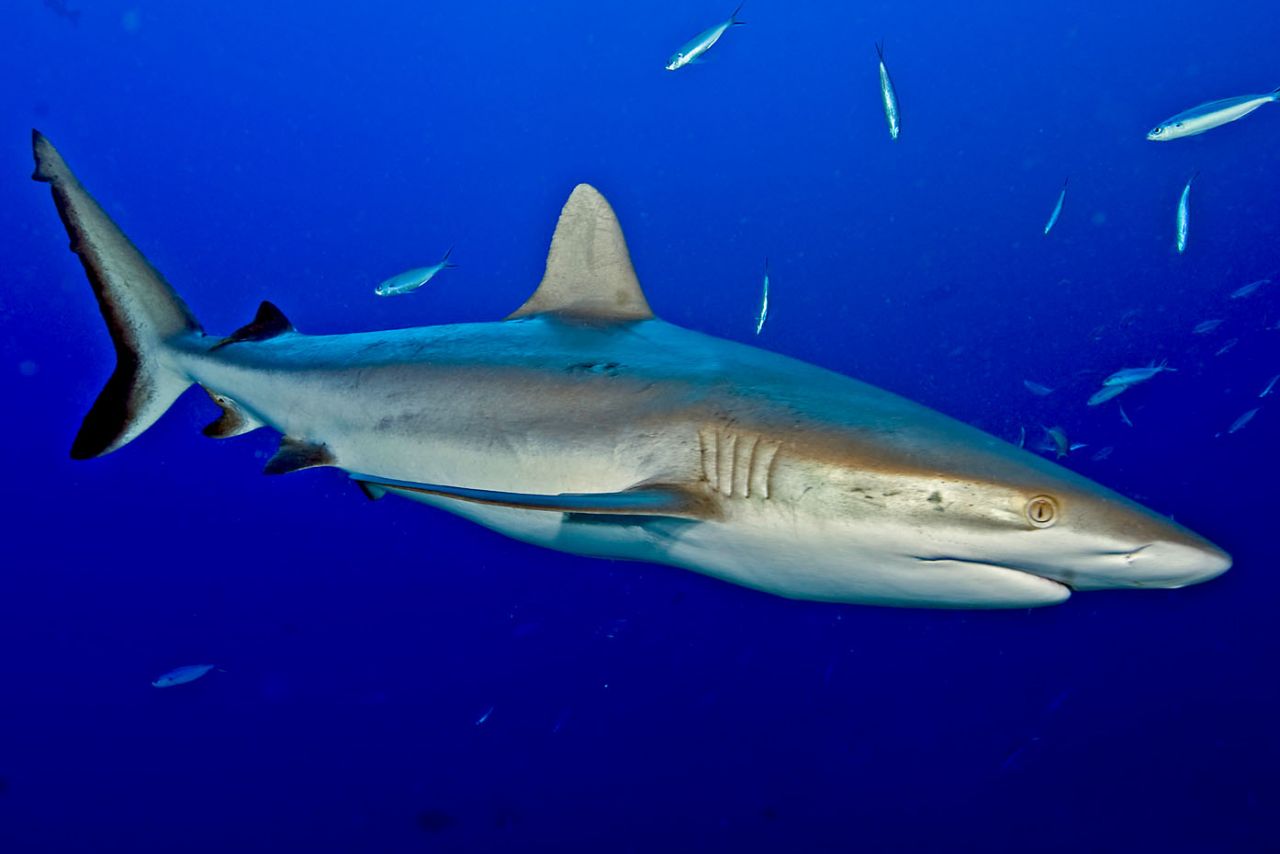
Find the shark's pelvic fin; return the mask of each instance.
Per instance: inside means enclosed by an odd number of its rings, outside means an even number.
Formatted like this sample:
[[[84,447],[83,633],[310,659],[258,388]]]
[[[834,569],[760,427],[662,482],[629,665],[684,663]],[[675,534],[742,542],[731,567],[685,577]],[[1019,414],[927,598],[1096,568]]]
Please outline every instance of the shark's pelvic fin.
[[[356,483],[365,497],[372,501],[376,501],[382,499],[386,494],[386,489],[374,483],[356,480]]]
[[[704,520],[715,516],[714,507],[708,499],[682,487],[670,485],[647,485],[614,493],[567,493],[553,495],[518,493],[403,481],[354,473],[350,476],[362,485],[368,495],[373,487],[380,492],[387,491],[435,496],[475,503],[531,510],[594,515],[671,517]]]
[[[335,458],[325,445],[305,441],[286,436],[282,440],[280,446],[264,467],[263,473],[269,475],[285,474],[304,469],[315,467],[330,466],[335,464]]]
[[[83,423],[71,449],[72,458],[85,459],[108,453],[128,443],[152,425],[191,384],[191,379],[172,368],[163,356],[168,344],[181,336],[199,336],[202,330],[189,309],[77,179],[53,145],[38,131],[33,130],[34,180],[50,184],[55,205],[71,240],[70,249],[78,256],[86,272],[111,335],[117,358],[116,368]]]
[[[221,341],[214,345],[213,349],[240,342],[265,340],[295,331],[293,326],[279,309],[269,301],[262,301],[253,321],[235,331]]]
[[[202,430],[205,436],[218,439],[240,436],[264,426],[262,422],[246,412],[232,399],[211,390],[205,390],[222,411],[221,415]]]
[[[513,319],[542,314],[551,314],[591,321],[621,321],[651,319],[653,315],[635,274],[618,220],[610,205],[598,191],[585,183],[575,188],[562,210],[553,236],[543,279],[534,294],[507,319]]]

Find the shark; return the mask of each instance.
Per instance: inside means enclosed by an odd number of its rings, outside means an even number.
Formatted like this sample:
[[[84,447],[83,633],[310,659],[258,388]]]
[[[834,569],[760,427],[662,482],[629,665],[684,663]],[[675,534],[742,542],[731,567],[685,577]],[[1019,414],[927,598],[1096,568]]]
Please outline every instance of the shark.
[[[371,498],[398,496],[452,513],[529,544],[570,553],[671,565],[791,599],[908,607],[1021,608],[1059,604],[1080,590],[1176,588],[1213,578],[1231,567],[1231,556],[1196,533],[1096,483],[909,399],[811,364],[671,324],[656,317],[638,280],[616,214],[598,190],[584,184],[574,188],[557,221],[541,282],[524,303],[502,320],[332,335],[299,333],[275,305],[263,301],[252,322],[226,335],[207,334],[178,294],[96,202],[48,139],[34,131],[35,180],[46,183],[112,336],[117,365],[75,436],[70,456],[83,460],[116,451],[138,437],[192,386],[202,386],[221,410],[204,434],[223,439],[267,427],[283,437],[264,473],[278,475],[322,466],[341,470]]]

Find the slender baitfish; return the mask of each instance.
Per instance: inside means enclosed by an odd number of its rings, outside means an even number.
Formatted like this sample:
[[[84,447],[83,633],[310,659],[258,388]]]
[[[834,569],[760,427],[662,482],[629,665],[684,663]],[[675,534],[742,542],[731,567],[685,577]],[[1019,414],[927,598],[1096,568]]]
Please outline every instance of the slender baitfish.
[[[1069,178],[1064,180],[1058,197],[1049,219],[1044,228],[1044,235],[1047,236],[1058,220],[1062,210],[1067,189]]]
[[[452,250],[452,246],[436,264],[426,267],[413,269],[396,275],[386,280],[377,286],[375,293],[379,296],[394,296],[410,293],[420,288],[428,282],[442,270],[457,267],[448,260]]]
[[[1113,384],[1111,385],[1105,385],[1091,396],[1088,401],[1087,405],[1092,406],[1096,406],[1115,398],[1127,390],[1131,386],[1127,384]]]
[[[1259,393],[1259,398],[1264,398],[1270,395],[1277,382],[1280,381],[1280,373],[1275,376],[1274,375],[1260,394]]]
[[[1202,104],[1171,117],[1158,125],[1147,134],[1147,139],[1153,141],[1166,141],[1200,134],[1217,127],[1238,120],[1265,104],[1280,100],[1280,86],[1268,93],[1240,96],[1218,100]]]
[[[1176,214],[1176,246],[1179,253],[1184,253],[1186,248],[1189,222],[1189,197],[1192,184],[1199,173],[1195,173],[1188,180],[1181,195]]]
[[[767,257],[765,260],[761,302],[756,321],[755,332],[756,336],[760,334],[766,321],[767,317],[769,301],[769,265]]]
[[[1147,381],[1162,372],[1177,370],[1167,366],[1167,360],[1162,360],[1158,365],[1153,360],[1148,366],[1135,368],[1127,368],[1119,370],[1110,375],[1103,381],[1103,385],[1108,387],[1119,386],[1128,386]]]
[[[1228,434],[1233,434],[1242,429],[1250,422],[1260,409],[1260,407],[1256,407],[1249,410],[1238,417],[1228,430]]]
[[[898,138],[900,131],[900,116],[898,102],[895,89],[885,64],[883,53],[884,42],[876,42],[876,48],[879,59],[879,76],[881,93],[885,115],[891,137],[894,141]]]
[[[187,683],[198,680],[217,667],[212,664],[199,664],[178,667],[158,677],[151,683],[153,687],[162,688],[170,687]]]
[[[729,18],[703,31],[686,43],[674,54],[670,58],[665,68],[669,71],[675,71],[687,65],[700,62],[703,56],[710,48],[716,44],[726,31],[735,26],[743,25],[745,23],[736,19],[742,7],[741,2]]]
[[[1215,330],[1223,323],[1223,319],[1210,319],[1199,323],[1193,328],[1192,333],[1199,335],[1207,334]]]
[[[1262,279],[1247,284],[1238,288],[1230,294],[1229,298],[1234,300],[1246,298],[1251,296],[1263,287],[1271,283],[1271,279]]]

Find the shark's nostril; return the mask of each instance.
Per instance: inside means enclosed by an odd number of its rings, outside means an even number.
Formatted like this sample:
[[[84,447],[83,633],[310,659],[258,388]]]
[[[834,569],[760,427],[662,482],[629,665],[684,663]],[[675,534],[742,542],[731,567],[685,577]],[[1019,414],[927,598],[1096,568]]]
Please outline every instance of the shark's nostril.
[[[1145,550],[1149,548],[1151,544],[1146,544],[1135,549],[1125,554],[1124,558],[1126,562],[1131,565],[1135,557]]]

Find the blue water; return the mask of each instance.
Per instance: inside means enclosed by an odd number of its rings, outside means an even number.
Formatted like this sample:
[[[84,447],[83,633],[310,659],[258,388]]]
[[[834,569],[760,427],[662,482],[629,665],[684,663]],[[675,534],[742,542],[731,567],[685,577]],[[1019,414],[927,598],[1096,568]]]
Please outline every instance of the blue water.
[[[662,65],[685,40],[729,13],[731,2],[485,4],[85,1],[78,25],[36,0],[8,0],[0,56],[0,390],[6,483],[0,609],[0,852],[857,850],[1258,851],[1278,848],[1276,487],[1280,397],[1256,399],[1280,363],[1280,106],[1191,140],[1146,143],[1151,125],[1198,102],[1276,87],[1280,21],[1271,2],[1110,4],[755,2],[704,63],[669,74]],[[102,460],[72,463],[66,451],[114,360],[110,342],[44,186],[28,182],[30,127],[39,127],[212,332],[238,328],[267,297],[307,333],[501,319],[535,287],[557,211],[575,182],[595,183],[617,208],[651,305],[667,321],[750,342],[764,256],[773,265],[771,314],[759,345],[869,380],[1010,439],[1053,423],[1087,446],[1066,464],[1185,523],[1233,552],[1235,568],[1217,581],[1178,591],[1081,592],[1060,608],[1007,612],[896,610],[787,601],[667,567],[590,560],[536,549],[407,501],[368,502],[336,471],[260,476],[277,439],[266,432],[219,443],[198,434],[215,408],[195,389],[141,439]],[[1135,426],[1083,402],[1108,372],[1165,358],[1176,368],[1121,398]],[[373,297],[382,277],[435,262],[451,244],[458,267],[407,298]],[[873,43],[881,37],[902,104],[902,138],[890,141],[880,106]],[[1187,254],[1173,251],[1174,208],[1185,180],[1198,169]],[[191,684],[158,691],[149,682],[174,666],[205,662],[225,667]],[[1040,233],[1065,176],[1071,183],[1062,217],[1048,239]],[[1264,276],[1277,284],[1237,302],[1228,293]],[[1260,402],[1258,417],[1236,435],[1214,437]],[[1059,388],[1045,399],[1027,393],[1024,378]],[[1226,322],[1207,337],[1189,330],[1212,317]]]

